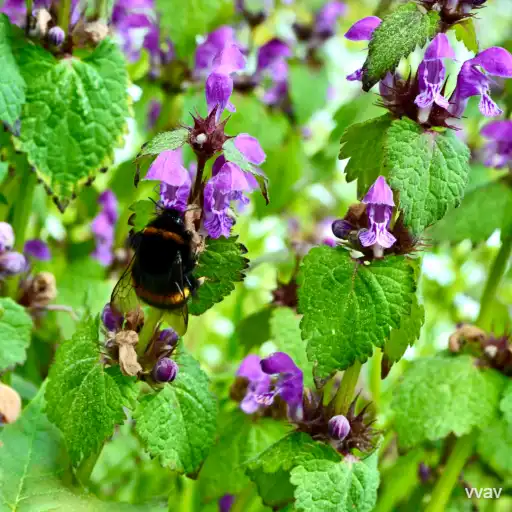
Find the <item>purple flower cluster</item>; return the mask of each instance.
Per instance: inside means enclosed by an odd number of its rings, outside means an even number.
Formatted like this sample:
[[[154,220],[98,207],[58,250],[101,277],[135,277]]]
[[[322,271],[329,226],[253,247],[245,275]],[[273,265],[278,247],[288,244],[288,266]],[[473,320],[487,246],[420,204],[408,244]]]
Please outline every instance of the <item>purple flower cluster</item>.
[[[489,139],[489,143],[484,147],[484,161],[487,166],[493,167],[499,169],[510,167],[512,160],[512,120],[500,120],[487,123],[481,131],[481,133],[485,138]]]
[[[105,190],[98,199],[101,209],[97,216],[92,220],[91,229],[96,239],[96,247],[91,256],[105,266],[109,266],[113,260],[113,247],[114,243],[115,227],[118,217],[118,204],[115,194],[109,190]]]
[[[0,222],[0,280],[22,273],[27,269],[27,262],[24,255],[18,252],[12,250],[15,242],[15,235],[11,225],[5,222]]]

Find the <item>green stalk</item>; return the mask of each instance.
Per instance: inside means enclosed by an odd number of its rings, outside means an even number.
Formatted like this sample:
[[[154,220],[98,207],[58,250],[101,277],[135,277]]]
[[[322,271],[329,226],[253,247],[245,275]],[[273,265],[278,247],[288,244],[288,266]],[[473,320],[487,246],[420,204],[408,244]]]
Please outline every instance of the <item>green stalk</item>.
[[[458,438],[449,457],[441,476],[437,482],[432,493],[430,501],[426,507],[425,512],[440,512],[444,511],[461,472],[466,462],[472,453],[476,437],[476,431],[464,436]]]
[[[143,356],[148,345],[157,327],[160,322],[163,315],[163,311],[156,308],[150,307],[148,315],[145,316],[144,323],[143,327],[139,335],[139,340],[137,346],[137,353],[139,357]]]
[[[345,415],[348,411],[350,404],[352,401],[362,365],[359,361],[357,361],[344,372],[340,386],[336,395],[334,405],[336,414],[341,414]]]
[[[106,22],[108,21],[109,15],[108,11],[109,1],[107,0],[96,0],[96,7],[95,9],[98,20],[99,19]]]
[[[480,312],[476,324],[480,326],[489,326],[493,309],[493,304],[496,293],[502,279],[505,273],[512,249],[512,228],[506,231],[502,231],[502,242],[501,247],[494,261],[484,289],[480,304]]]
[[[383,354],[382,350],[376,348],[374,355],[370,361],[369,368],[369,385],[372,396],[372,399],[377,410],[379,410],[380,406],[381,388],[381,365]]]
[[[71,11],[71,0],[61,0],[59,4],[58,18],[58,22],[59,26],[63,29],[66,35],[68,34]]]

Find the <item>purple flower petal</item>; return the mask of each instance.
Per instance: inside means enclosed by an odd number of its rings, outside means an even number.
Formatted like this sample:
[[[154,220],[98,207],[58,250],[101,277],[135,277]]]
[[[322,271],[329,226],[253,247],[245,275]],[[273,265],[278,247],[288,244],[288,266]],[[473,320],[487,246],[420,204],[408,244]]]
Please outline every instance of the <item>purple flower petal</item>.
[[[491,47],[481,52],[475,57],[469,61],[474,65],[480,66],[491,75],[501,77],[508,78],[512,78],[512,55],[506,49],[499,47]]]
[[[490,140],[484,149],[484,161],[487,166],[499,169],[506,167],[512,160],[512,120],[500,120],[488,123],[481,131],[482,135]]]
[[[223,48],[221,52],[217,54],[213,60],[213,71],[220,74],[228,75],[237,71],[239,71],[245,68],[246,61],[238,46],[234,44],[228,44]]]
[[[266,160],[266,155],[261,146],[256,138],[244,133],[237,135],[234,140],[234,144],[237,149],[242,153],[249,162],[255,165],[260,165]]]
[[[210,72],[212,69],[213,63],[215,56],[221,52],[226,45],[233,44],[237,44],[235,40],[235,33],[233,28],[225,25],[220,27],[209,34],[206,39],[202,44],[198,45],[195,56],[195,69],[196,73],[203,73]]]
[[[395,205],[393,198],[393,194],[392,190],[387,183],[385,178],[383,176],[379,176],[375,182],[372,185],[363,199],[362,202],[366,204],[384,205],[391,206]]]
[[[350,28],[345,34],[345,38],[354,41],[368,41],[370,40],[375,29],[381,24],[382,20],[375,16],[369,16],[371,17],[366,17],[358,21],[350,27]]]
[[[117,201],[116,197],[112,191],[106,190],[99,196],[98,201],[102,208],[98,214],[93,220],[91,224],[91,228],[96,240],[96,247],[91,256],[99,261],[102,265],[107,266],[111,264],[113,260],[113,256],[112,249],[114,241],[115,226],[118,217],[117,206]]]
[[[320,34],[326,34],[330,35],[335,33],[336,24],[339,17],[346,13],[347,7],[344,3],[336,0],[332,0],[325,4],[316,15],[315,26],[315,31]]]
[[[24,255],[20,253],[12,251],[7,251],[0,254],[0,279],[13,276],[21,273],[26,270],[28,265],[26,259]]]
[[[23,253],[26,255],[42,261],[49,261],[51,258],[51,253],[49,248],[46,243],[39,239],[32,239],[25,242]]]
[[[455,59],[455,54],[453,49],[450,44],[446,34],[440,33],[434,38],[427,48],[424,55],[424,60],[435,60],[444,58]]]
[[[219,499],[219,512],[230,512],[232,506],[234,502],[234,496],[230,494],[226,494]]]
[[[228,110],[233,111],[234,107],[229,102],[229,100],[233,91],[233,80],[229,75],[213,72],[208,77],[205,88],[205,93],[209,113],[218,105],[216,116],[217,121],[219,120],[224,109],[228,108]]]
[[[268,68],[278,60],[281,60],[290,57],[292,54],[290,47],[284,42],[276,38],[271,40],[259,48],[257,62],[257,71],[260,72]]]
[[[258,355],[254,354],[248,354],[242,361],[237,371],[236,376],[244,377],[250,380],[259,380],[263,378],[268,376],[262,371],[260,363],[261,359]]]
[[[261,361],[261,367],[264,373],[272,375],[273,374],[287,373],[291,374],[295,374],[302,373],[300,369],[296,366],[292,358],[287,354],[283,352],[276,352]]]
[[[175,187],[183,185],[190,178],[187,171],[183,165],[182,152],[181,148],[174,150],[170,150],[160,153],[152,163],[146,175],[145,180],[157,180]]]

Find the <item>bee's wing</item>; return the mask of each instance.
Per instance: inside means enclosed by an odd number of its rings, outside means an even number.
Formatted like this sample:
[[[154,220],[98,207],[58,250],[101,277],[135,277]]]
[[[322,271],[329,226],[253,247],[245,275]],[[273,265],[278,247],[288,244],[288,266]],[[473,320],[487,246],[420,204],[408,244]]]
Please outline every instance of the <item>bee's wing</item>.
[[[135,291],[132,280],[132,269],[135,258],[135,254],[112,291],[110,302],[117,310],[125,316],[130,311],[136,310],[140,306],[140,301]]]
[[[187,298],[184,291],[185,290],[183,269],[181,253],[178,250],[172,265],[171,275],[183,299],[183,305],[178,309],[173,311],[169,311],[168,316],[168,322],[172,324],[178,334],[183,335],[187,331],[188,325],[188,313]]]

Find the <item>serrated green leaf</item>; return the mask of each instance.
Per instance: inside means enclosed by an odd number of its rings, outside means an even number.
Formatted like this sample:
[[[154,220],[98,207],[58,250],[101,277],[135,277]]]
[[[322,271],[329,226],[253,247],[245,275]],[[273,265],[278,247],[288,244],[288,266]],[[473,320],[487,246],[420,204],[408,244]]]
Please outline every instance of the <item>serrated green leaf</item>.
[[[309,360],[315,363],[315,377],[324,379],[336,371],[346,369],[357,360],[363,363],[371,356],[374,346],[381,348],[389,337],[391,329],[400,327],[402,319],[410,313],[415,290],[414,270],[406,258],[399,256],[376,260],[367,266],[351,258],[348,252],[341,248],[324,247],[313,248],[303,260],[299,276],[299,312],[304,315],[301,324],[302,336],[308,343],[307,351]]]
[[[373,33],[369,46],[368,55],[363,67],[363,90],[367,91],[388,73],[393,71],[398,65],[401,58],[406,57],[413,52],[416,47],[425,45],[428,40],[433,38],[438,29],[439,19],[439,14],[433,11],[426,13],[421,11],[415,3],[410,2],[395,9],[387,15]]]
[[[475,243],[479,243],[488,239],[496,229],[500,229],[504,227],[512,207],[512,188],[502,181],[495,181],[478,187],[467,193],[458,208],[449,210],[443,218],[429,229],[427,236],[435,241],[442,242],[458,243],[467,239]]]
[[[24,362],[26,358],[26,350],[30,344],[33,325],[32,319],[22,306],[19,305],[9,298],[5,297],[0,299],[0,371],[2,371]]]
[[[509,382],[504,391],[503,396],[500,403],[500,409],[503,414],[505,420],[509,425],[512,429],[512,382]]]
[[[512,475],[512,425],[503,418],[495,418],[480,434],[477,443],[477,452],[485,463],[500,475]]]
[[[423,325],[425,320],[425,311],[423,305],[419,304],[415,294],[411,306],[411,311],[409,315],[402,319],[400,328],[392,330],[388,341],[386,341],[384,348],[384,353],[392,363],[401,359],[405,352],[408,346],[412,346],[419,337]]]
[[[197,268],[194,273],[195,278],[205,278],[204,282],[199,288],[196,295],[189,304],[189,312],[194,315],[200,315],[222,300],[233,291],[235,282],[243,281],[245,275],[244,271],[248,266],[248,259],[244,257],[246,250],[242,244],[236,242],[238,237],[222,238],[216,239],[208,239],[206,249],[200,256]]]
[[[149,155],[157,155],[165,151],[178,149],[184,145],[188,138],[189,132],[186,128],[179,128],[175,130],[164,132],[158,134],[142,146],[140,151],[137,156],[137,159]]]
[[[135,232],[142,231],[155,216],[155,205],[151,200],[145,199],[147,200],[140,200],[132,204],[129,208],[130,211],[134,212],[130,218],[130,222]]]
[[[340,456],[333,448],[325,444],[315,441],[305,433],[296,432],[287,436],[271,446],[256,458],[247,463],[247,474],[257,486],[260,495],[264,503],[275,508],[283,506],[292,501],[294,488],[290,481],[290,471],[298,465],[302,465],[311,460],[325,460],[335,462],[340,462]]]
[[[115,382],[122,396],[122,405],[133,411],[137,404],[137,398],[139,394],[139,389],[137,385],[137,378],[124,375],[121,371],[119,364],[115,366],[112,366],[105,369],[105,373],[109,375]]]
[[[293,112],[299,125],[305,124],[311,117],[314,113],[324,107],[327,101],[328,79],[328,75],[326,67],[314,68],[305,64],[295,64],[290,66],[289,71],[289,92],[293,108]]]
[[[108,512],[132,512],[148,510],[146,504],[141,506],[101,501],[93,495],[66,486],[61,478],[70,472],[69,462],[60,433],[56,427],[50,423],[42,410],[44,406],[43,390],[27,407],[16,423],[5,426],[0,435],[0,512],[33,512],[37,511],[68,512]]]
[[[401,447],[411,447],[427,440],[433,441],[444,438],[450,433],[460,436],[467,434],[475,427],[484,428],[497,415],[500,397],[504,384],[504,378],[494,370],[477,368],[472,357],[464,355],[456,357],[432,357],[416,361],[409,367],[395,391],[391,407],[395,413],[395,426]]]
[[[347,457],[339,463],[325,460],[311,460],[291,470],[291,482],[297,487],[295,491],[295,509],[300,511],[313,512],[369,512],[373,510],[376,503],[380,479],[377,467],[375,454],[370,457],[371,460],[361,461]]]
[[[105,440],[112,435],[115,426],[123,422],[125,417],[122,405],[124,400],[116,382],[104,369],[98,336],[98,322],[86,317],[78,327],[72,338],[59,346],[50,373],[45,396],[47,403],[46,412],[50,420],[62,431],[69,453],[74,464],[97,451]]]
[[[459,205],[463,197],[470,169],[469,164],[470,151],[451,129],[443,132],[426,131],[410,119],[403,118],[393,122],[387,132],[385,155],[385,165],[389,172],[389,182],[394,191],[399,191],[399,205],[404,214],[404,222],[414,233],[420,235],[426,228],[443,217],[448,209]]]
[[[21,44],[15,53],[22,75],[27,83],[27,99],[22,111],[21,122],[21,134],[17,144],[19,149],[26,153],[30,163],[35,167],[39,177],[46,183],[58,200],[61,209],[65,208],[82,183],[102,168],[109,165],[113,159],[113,148],[120,145],[129,113],[127,88],[128,80],[124,58],[118,46],[110,40],[104,40],[91,54],[81,60],[75,57],[58,59],[41,47],[30,43]]]
[[[267,204],[269,203],[268,186],[268,179],[263,171],[248,161],[235,145],[234,139],[229,139],[224,144],[222,149],[225,159],[239,166],[243,170],[251,174],[257,181],[260,187],[261,192]]]
[[[274,443],[283,438],[289,429],[285,425],[270,418],[260,418],[256,420],[236,409],[230,416],[221,432],[217,442],[210,452],[201,470],[200,479],[202,486],[202,492],[208,500],[219,497],[225,494],[239,494],[249,483],[244,466],[247,461],[256,457]]]
[[[468,50],[474,52],[476,55],[479,51],[479,46],[476,32],[474,23],[472,18],[466,18],[452,26],[452,30],[454,31],[456,39],[464,44]]]
[[[134,414],[136,432],[151,455],[159,458],[162,464],[177,472],[191,474],[197,471],[206,457],[214,441],[217,423],[217,406],[215,397],[209,390],[208,379],[196,360],[187,354],[182,354],[178,357],[179,373],[177,379],[158,392],[144,397],[139,401],[139,405]]]
[[[270,323],[272,340],[279,350],[285,352],[292,358],[297,366],[303,371],[304,377],[304,386],[314,388],[313,375],[313,364],[308,360],[306,352],[306,343],[302,340],[300,326],[300,317],[290,308],[282,307],[284,308],[277,308],[273,311]]]
[[[12,51],[12,27],[6,15],[0,12],[0,67],[1,71],[0,76],[0,120],[12,126],[20,117],[22,107],[25,102],[25,82],[21,74]]]
[[[342,146],[338,159],[343,159],[350,158],[345,170],[347,183],[357,179],[358,196],[362,197],[378,177],[380,175],[386,175],[386,170],[384,167],[384,155],[387,129],[391,126],[392,118],[388,113],[384,115],[361,123],[351,125],[344,133],[341,140]]]

